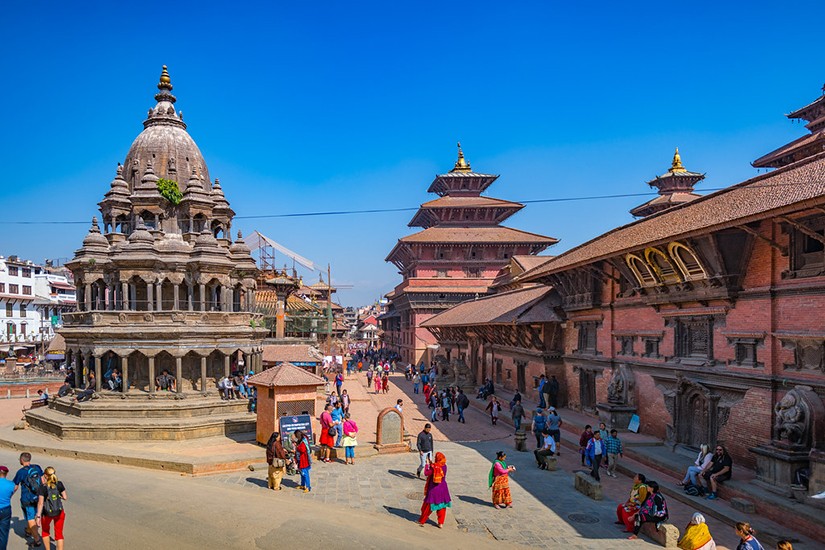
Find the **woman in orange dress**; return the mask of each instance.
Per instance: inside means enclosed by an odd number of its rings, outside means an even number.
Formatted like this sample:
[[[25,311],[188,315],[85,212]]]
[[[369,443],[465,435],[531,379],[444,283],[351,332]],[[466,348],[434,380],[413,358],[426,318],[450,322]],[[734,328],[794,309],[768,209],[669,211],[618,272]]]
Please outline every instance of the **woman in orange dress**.
[[[496,459],[489,473],[489,485],[492,489],[492,500],[494,507],[498,509],[505,508],[512,508],[512,500],[509,485],[509,473],[515,471],[515,467],[506,465],[506,452],[500,451],[496,454]]]
[[[634,478],[634,484],[629,498],[625,503],[617,505],[617,519],[616,524],[624,525],[627,532],[632,532],[634,525],[634,517],[642,504],[646,500],[648,493],[648,488],[646,484],[646,477],[638,472]]]

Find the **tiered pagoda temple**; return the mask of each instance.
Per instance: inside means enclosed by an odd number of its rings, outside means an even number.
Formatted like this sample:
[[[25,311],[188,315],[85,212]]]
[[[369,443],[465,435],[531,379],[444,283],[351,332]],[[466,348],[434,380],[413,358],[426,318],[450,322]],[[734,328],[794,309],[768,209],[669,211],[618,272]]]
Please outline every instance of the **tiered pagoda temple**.
[[[752,162],[752,166],[759,168],[778,168],[809,157],[825,150],[825,85],[821,96],[807,105],[787,115],[790,120],[803,120],[807,122],[805,126],[811,133],[801,137],[767,154]]]
[[[31,426],[65,438],[122,439],[178,439],[246,431],[254,427],[254,417],[247,417],[245,402],[222,403],[217,390],[218,380],[236,370],[257,371],[262,369],[263,319],[255,310],[257,268],[240,234],[233,243],[229,234],[234,214],[217,179],[211,183],[205,161],[175,106],[171,80],[164,65],[155,100],[139,133],[99,207],[102,217],[102,231],[96,219],[68,266],[77,284],[78,312],[63,315],[67,362],[75,366],[77,388],[93,387],[102,399],[80,403],[64,397],[26,414]],[[165,371],[175,379],[174,391],[159,391],[155,379]],[[122,375],[122,392],[110,392],[106,383],[117,369]]]
[[[650,187],[658,188],[658,196],[651,200],[629,211],[633,216],[642,217],[650,215],[683,203],[689,202],[702,196],[693,192],[694,185],[705,178],[704,174],[689,171],[684,168],[678,148],[676,148],[671,166],[666,173],[647,182]]]
[[[500,270],[510,263],[510,258],[515,255],[535,255],[559,241],[554,238],[521,231],[499,225],[505,220],[523,208],[523,204],[487,197],[481,195],[499,176],[473,172],[459,145],[458,158],[450,173],[437,175],[428,190],[440,197],[421,205],[408,226],[424,228],[420,232],[401,238],[385,259],[398,267],[403,280],[387,297],[390,301],[387,313],[381,317],[385,345],[399,351],[403,360],[414,363],[431,358],[427,354],[428,347],[436,344],[434,336],[420,324],[437,313],[461,302],[486,295]]]

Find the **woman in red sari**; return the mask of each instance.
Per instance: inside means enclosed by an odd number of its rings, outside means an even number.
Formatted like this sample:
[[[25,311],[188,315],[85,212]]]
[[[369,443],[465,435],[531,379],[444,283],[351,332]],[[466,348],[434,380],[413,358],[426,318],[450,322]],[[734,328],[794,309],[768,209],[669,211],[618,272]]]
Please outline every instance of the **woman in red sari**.
[[[374,374],[374,386],[375,392],[376,394],[380,393],[381,387],[382,386],[381,377],[379,373]]]
[[[381,379],[383,393],[385,394],[388,393],[388,389],[389,381],[387,373],[385,372]]]
[[[495,508],[499,509],[507,507],[512,509],[512,500],[509,485],[509,473],[515,471],[515,467],[506,465],[506,453],[502,451],[498,451],[496,456],[496,460],[491,469],[489,475],[489,485],[492,489],[492,501]]]

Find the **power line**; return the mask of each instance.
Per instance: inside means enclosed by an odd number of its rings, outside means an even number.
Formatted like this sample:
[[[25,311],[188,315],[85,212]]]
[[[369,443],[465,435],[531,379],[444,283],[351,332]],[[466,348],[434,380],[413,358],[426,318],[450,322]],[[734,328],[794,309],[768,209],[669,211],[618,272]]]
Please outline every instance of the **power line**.
[[[388,213],[416,211],[421,207],[414,207],[366,209],[358,210],[347,210],[308,212],[235,216],[235,219],[261,219],[332,216],[365,214]],[[640,193],[630,193],[603,195],[581,196],[523,200],[518,202],[524,204],[551,203],[602,200],[650,196],[657,195],[657,192],[644,192]],[[34,220],[30,221],[16,220],[0,220],[0,224],[11,225],[67,225],[88,224],[88,221]],[[749,185],[747,189],[804,185],[804,182],[787,182],[783,183],[766,183]],[[732,187],[705,188],[703,192],[714,192],[728,189]]]

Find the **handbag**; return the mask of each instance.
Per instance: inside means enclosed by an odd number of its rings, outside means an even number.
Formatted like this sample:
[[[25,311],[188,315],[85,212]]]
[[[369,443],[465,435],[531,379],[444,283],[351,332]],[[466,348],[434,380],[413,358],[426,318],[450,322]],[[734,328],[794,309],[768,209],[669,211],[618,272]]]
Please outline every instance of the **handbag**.
[[[327,434],[330,436],[334,436],[333,437],[337,435],[337,431],[334,426],[330,426],[327,430]]]
[[[286,461],[283,459],[278,458],[274,458],[273,461],[273,466],[276,468],[285,468],[286,466]]]

